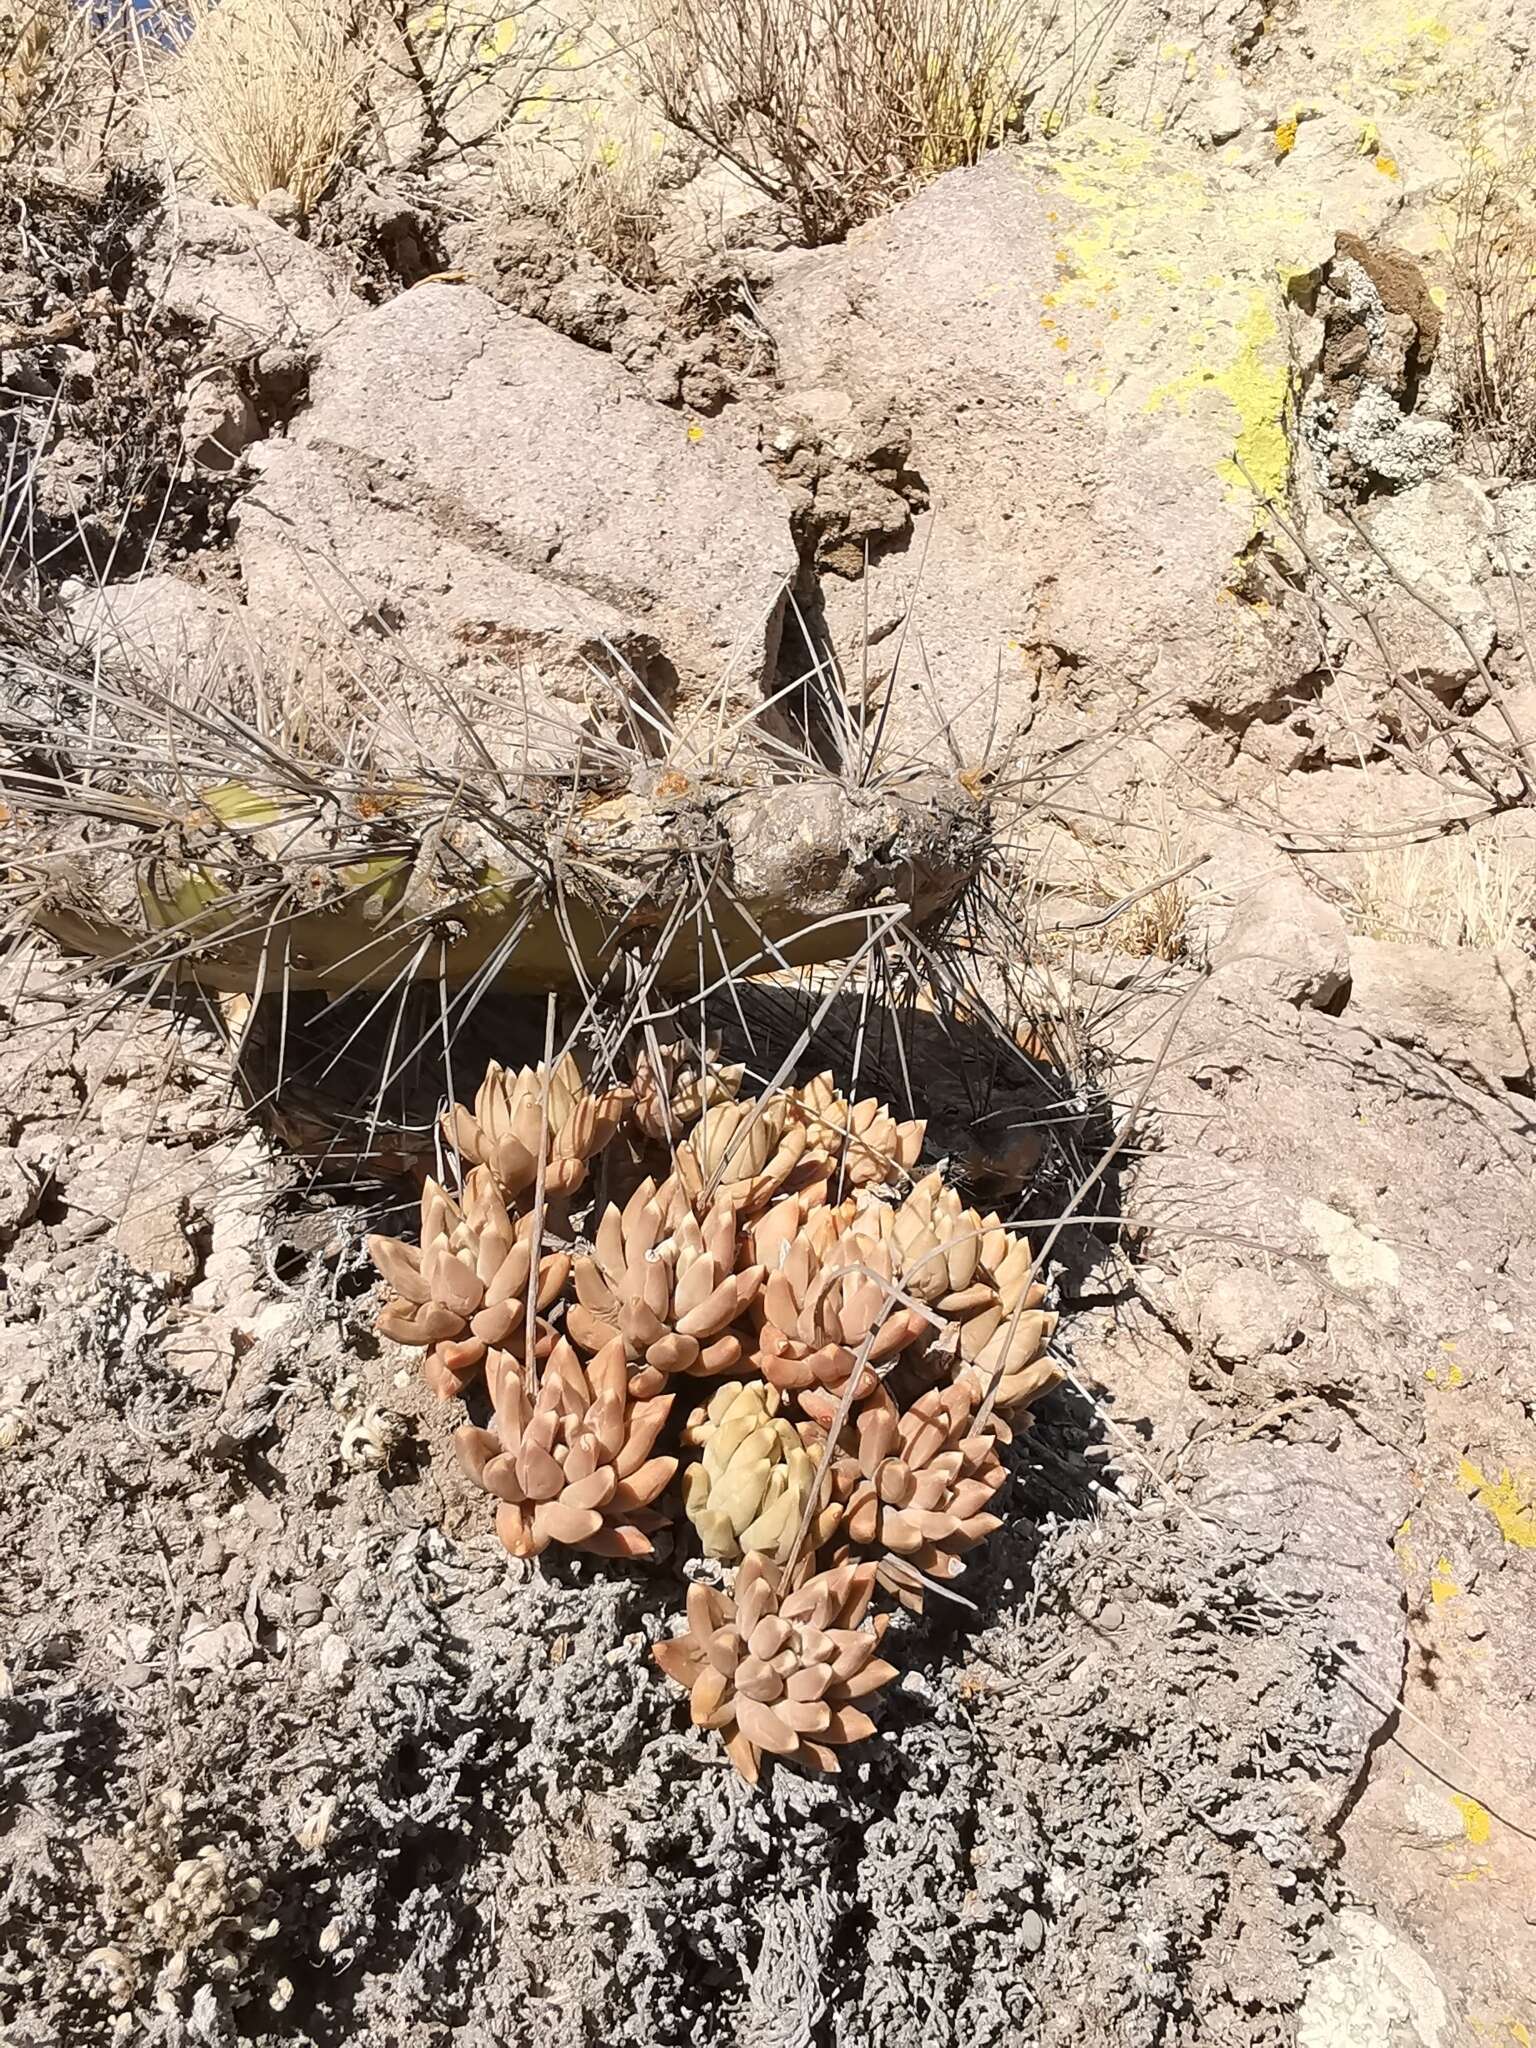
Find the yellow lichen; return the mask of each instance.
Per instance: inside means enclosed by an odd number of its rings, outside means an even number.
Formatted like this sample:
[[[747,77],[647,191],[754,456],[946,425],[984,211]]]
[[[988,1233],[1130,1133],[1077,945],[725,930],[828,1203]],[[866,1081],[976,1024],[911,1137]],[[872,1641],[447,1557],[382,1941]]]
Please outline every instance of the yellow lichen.
[[[1525,1475],[1502,1471],[1497,1482],[1489,1480],[1477,1465],[1464,1458],[1460,1461],[1459,1478],[1463,1490],[1493,1517],[1505,1542],[1520,1549],[1536,1550],[1536,1489]]]
[[[1437,1559],[1432,1571],[1430,1585],[1431,1600],[1435,1606],[1443,1606],[1453,1599],[1462,1595],[1463,1590],[1453,1576],[1449,1560],[1443,1555]]]
[[[1467,63],[1475,57],[1474,42],[1487,37],[1486,23],[1467,21],[1461,31],[1430,13],[1409,14],[1395,0],[1376,11],[1380,25],[1357,38],[1355,69],[1358,79],[1381,84],[1402,100],[1419,94],[1434,82],[1434,75]]]
[[[1169,404],[1186,413],[1195,395],[1212,389],[1226,399],[1236,419],[1231,454],[1218,464],[1218,472],[1235,497],[1283,498],[1288,485],[1290,452],[1287,424],[1291,368],[1281,346],[1278,322],[1266,298],[1258,293],[1238,326],[1236,351],[1222,363],[1203,362],[1154,391],[1145,408],[1153,414]],[[1210,337],[1204,337],[1202,347],[1210,347]]]
[[[1430,1384],[1443,1389],[1454,1389],[1466,1384],[1466,1375],[1461,1365],[1453,1357],[1445,1364],[1430,1364],[1425,1370],[1425,1378]],[[1441,1340],[1439,1348],[1444,1352],[1453,1354],[1457,1349],[1456,1340]]]
[[[1404,41],[1424,41],[1443,50],[1453,39],[1453,31],[1449,25],[1431,15],[1421,15],[1409,18],[1403,23],[1402,34]]]
[[[1051,154],[1029,168],[1046,209],[1065,196],[1053,237],[1057,276],[1050,280],[1049,309],[1076,356],[1089,349],[1104,371],[1083,381],[1077,402],[1087,403],[1090,391],[1109,400],[1120,423],[1134,430],[1135,417],[1170,407],[1195,416],[1210,442],[1210,467],[1232,505],[1256,513],[1255,498],[1284,497],[1290,480],[1291,365],[1282,330],[1283,288],[1288,280],[1315,276],[1315,265],[1301,260],[1318,242],[1315,214],[1292,195],[1257,191],[1234,194],[1147,135],[1102,120],[1075,123]]]
[[[1284,159],[1294,150],[1299,132],[1300,118],[1298,113],[1277,124],[1274,135],[1275,148],[1277,159]]]
[[[1477,1847],[1485,1846],[1491,1838],[1491,1820],[1487,1811],[1476,1799],[1460,1794],[1451,1794],[1452,1800],[1462,1817],[1464,1831],[1468,1842]]]

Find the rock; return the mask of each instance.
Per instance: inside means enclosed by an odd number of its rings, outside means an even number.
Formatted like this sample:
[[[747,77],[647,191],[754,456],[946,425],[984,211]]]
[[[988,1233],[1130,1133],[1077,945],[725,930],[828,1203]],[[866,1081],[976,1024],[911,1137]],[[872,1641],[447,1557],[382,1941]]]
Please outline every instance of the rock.
[[[1365,386],[1350,412],[1338,444],[1344,456],[1363,473],[1398,487],[1416,486],[1446,470],[1455,454],[1455,434],[1449,423],[1406,412],[1378,384]]]
[[[997,151],[977,167],[953,172],[838,246],[784,264],[763,311],[778,341],[782,388],[765,442],[788,413],[830,443],[845,421],[889,407],[911,429],[910,471],[933,509],[914,518],[911,538],[888,545],[869,579],[824,588],[828,627],[848,675],[862,669],[867,604],[871,670],[879,682],[891,669],[909,603],[917,644],[908,644],[894,722],[915,743],[932,730],[924,665],[964,750],[978,751],[996,717],[995,748],[1030,719],[1036,691],[1147,693],[1239,724],[1286,690],[1295,640],[1257,592],[1244,559],[1256,525],[1252,488],[1283,494],[1290,470],[1286,423],[1292,381],[1284,275],[1309,275],[1329,259],[1335,238],[1301,195],[1277,196],[1213,156],[1092,118],[1069,126],[1051,145]]]
[[[216,206],[182,195],[145,259],[146,278],[170,315],[210,324],[219,340],[243,357],[279,343],[309,347],[321,341],[355,305],[349,266],[341,255],[296,238],[262,210],[236,206]]]
[[[1483,583],[1494,567],[1489,538],[1494,515],[1483,490],[1474,482],[1458,473],[1382,499],[1365,510],[1361,523],[1392,569],[1377,561],[1365,566],[1365,596],[1397,668],[1419,686],[1449,700],[1458,695],[1492,653],[1496,638],[1495,616]],[[1462,628],[1458,634],[1413,594],[1414,589]]]
[[[1356,1292],[1393,1292],[1401,1280],[1401,1260],[1395,1249],[1367,1230],[1347,1213],[1310,1197],[1302,1202],[1297,1213],[1303,1230],[1327,1261],[1329,1275],[1339,1287]]]
[[[291,1590],[291,1612],[295,1625],[302,1627],[311,1625],[320,1619],[324,1611],[325,1603],[323,1591],[311,1581],[298,1581]]]
[[[47,450],[46,459],[38,465],[35,483],[35,506],[40,517],[65,531],[77,534],[90,521],[107,494],[107,462],[103,451],[87,439],[66,432]]]
[[[110,660],[140,662],[165,681],[202,672],[210,667],[255,666],[255,644],[250,623],[241,608],[217,592],[167,574],[151,574],[117,585],[83,588],[69,608],[70,623],[78,638]]]
[[[1252,119],[1252,107],[1238,80],[1229,77],[1219,81],[1193,115],[1191,124],[1195,131],[1204,135],[1213,146],[1220,146],[1242,133]]]
[[[1364,1755],[1383,1724],[1382,1700],[1394,1699],[1401,1666],[1403,1595],[1389,1539],[1413,1497],[1401,1460],[1350,1425],[1332,1454],[1310,1444],[1211,1443],[1191,1490],[1191,1504],[1225,1533],[1267,1543],[1277,1551],[1264,1565],[1265,1592],[1273,1599],[1307,1601],[1333,1642],[1349,1646],[1358,1682],[1341,1687],[1329,1733],[1332,1745]],[[1295,1787],[1295,1811],[1323,1806],[1322,1787]]]
[[[97,371],[97,359],[95,351],[62,346],[58,349],[57,368],[59,388],[66,400],[75,403],[84,403],[93,396]]]
[[[1369,486],[1409,487],[1438,475],[1452,461],[1456,438],[1450,425],[1418,411],[1419,395],[1434,363],[1441,328],[1441,312],[1417,263],[1405,252],[1367,242],[1358,235],[1342,233],[1318,295],[1317,313],[1322,325],[1322,351],[1303,411],[1303,433],[1320,459],[1326,487],[1339,495],[1358,496]]]
[[[474,658],[525,737],[523,689],[615,712],[595,672],[624,659],[659,700],[694,708],[724,686],[739,706],[758,703],[776,662],[783,591],[796,566],[783,502],[730,422],[694,425],[648,401],[621,368],[466,289],[427,283],[352,321],[319,353],[308,406],[286,441],[262,444],[260,483],[240,507],[238,545],[249,605],[307,618],[317,636],[334,635],[340,618],[372,634],[382,623],[439,672]]]
[[[1332,1952],[1311,1974],[1298,2024],[1297,2048],[1450,2048],[1451,2009],[1441,1984],[1423,1955],[1364,1908],[1342,1907],[1334,1921]]]
[[[196,1278],[199,1258],[185,1227],[183,1205],[178,1201],[133,1203],[117,1225],[114,1242],[123,1259],[138,1272],[164,1277],[175,1284],[186,1285]]]
[[[1241,902],[1212,958],[1213,969],[1221,976],[1220,987],[1241,986],[1299,1006],[1328,1010],[1337,1004],[1350,983],[1350,941],[1340,912],[1312,892],[1292,873],[1265,881]]]
[[[179,1647],[176,1661],[179,1669],[185,1671],[230,1674],[256,1657],[256,1649],[245,1626],[238,1619],[216,1623],[195,1615],[189,1622]]]
[[[232,370],[220,365],[200,375],[188,386],[183,403],[183,437],[191,459],[197,467],[218,473],[233,468],[242,452],[261,435],[260,417]]]
[[[1393,1042],[1421,1049],[1453,1069],[1528,1089],[1536,1072],[1536,964],[1514,948],[1488,952],[1467,948],[1448,949],[1357,937],[1351,947],[1352,989],[1347,1013],[1349,1021]]]
[[[366,171],[355,165],[345,165],[322,205],[323,233],[327,245],[349,251],[365,276],[377,280],[383,277],[409,287],[449,263],[440,247],[441,211],[416,179],[397,177],[376,166]],[[485,234],[485,214],[482,210],[463,226]]]
[[[36,1214],[40,1191],[37,1181],[24,1168],[9,1147],[0,1147],[0,1242],[11,1240]]]
[[[1243,1364],[1288,1348],[1301,1327],[1301,1311],[1297,1289],[1285,1287],[1266,1273],[1250,1268],[1241,1268],[1223,1273],[1210,1285],[1199,1305],[1199,1331],[1212,1357],[1225,1364]]]
[[[1505,488],[1499,496],[1493,511],[1494,538],[1491,543],[1494,568],[1498,574],[1527,580],[1536,575],[1536,483],[1518,483]]]

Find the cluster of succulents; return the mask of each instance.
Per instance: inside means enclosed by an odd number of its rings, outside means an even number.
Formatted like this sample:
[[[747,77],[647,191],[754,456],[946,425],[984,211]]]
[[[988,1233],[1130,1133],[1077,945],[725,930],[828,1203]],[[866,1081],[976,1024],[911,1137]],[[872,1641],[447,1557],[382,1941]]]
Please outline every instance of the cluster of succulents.
[[[627,1085],[591,1086],[572,1057],[514,1073],[492,1064],[470,1108],[455,1105],[442,1124],[462,1177],[457,1194],[426,1180],[418,1244],[374,1236],[370,1252],[392,1295],[377,1320],[383,1335],[422,1350],[427,1381],[444,1398],[484,1393],[490,1419],[459,1428],[456,1445],[467,1475],[495,1499],[498,1535],[517,1558],[560,1544],[611,1558],[647,1559],[668,1525],[735,1576],[729,1591],[697,1582],[689,1592],[687,1633],[656,1648],[657,1663],[689,1691],[694,1724],[723,1732],[736,1768],[755,1783],[764,1752],[834,1771],[837,1749],[871,1731],[862,1706],[893,1673],[874,1653],[889,1615],[868,1619],[877,1592],[918,1610],[1000,1523],[992,1508],[1006,1476],[1000,1450],[1059,1376],[1046,1355],[1053,1324],[1027,1241],[919,1165],[925,1130],[872,1100],[846,1101],[830,1074],[754,1097],[741,1095],[742,1073],[677,1045],[641,1054]]]

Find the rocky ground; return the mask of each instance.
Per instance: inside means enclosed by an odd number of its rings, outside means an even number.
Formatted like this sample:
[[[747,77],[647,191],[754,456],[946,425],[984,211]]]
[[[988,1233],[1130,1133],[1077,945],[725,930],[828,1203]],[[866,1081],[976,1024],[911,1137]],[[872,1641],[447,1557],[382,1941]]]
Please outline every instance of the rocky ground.
[[[20,937],[0,987],[0,2037],[19,2048],[91,2043],[670,2044],[1290,2044],[1327,2048],[1528,2048],[1536,2023],[1536,1367],[1536,666],[1536,480],[1471,436],[1455,376],[1455,210],[1469,148],[1522,102],[1529,43],[1517,0],[1467,0],[1412,22],[1398,6],[1197,9],[1118,9],[1067,118],[933,183],[830,247],[800,248],[706,166],[677,198],[655,269],[621,276],[554,226],[406,176],[349,170],[312,218],[218,203],[136,171],[32,185],[4,214],[7,545],[84,645],[179,689],[245,692],[293,734],[367,725],[392,765],[476,743],[509,761],[593,718],[592,670],[618,659],[666,709],[692,763],[827,649],[881,719],[885,764],[949,757],[990,777],[1007,841],[990,885],[1018,941],[994,967],[1060,1051],[1081,1143],[1125,1142],[1052,1264],[1067,1381],[1014,1452],[1006,1523],[961,1582],[970,1605],[892,1631],[901,1683],[839,1782],[776,1770],[759,1794],[735,1779],[648,1656],[682,1603],[687,1567],[507,1560],[448,1448],[454,1417],[380,1338],[363,1236],[389,1192],[306,1188],[300,1169],[235,1099],[226,1039],[193,1011],[123,1005]],[[1062,1133],[1047,1125],[1032,1217],[1060,1207]],[[699,249],[700,195],[736,225]]]

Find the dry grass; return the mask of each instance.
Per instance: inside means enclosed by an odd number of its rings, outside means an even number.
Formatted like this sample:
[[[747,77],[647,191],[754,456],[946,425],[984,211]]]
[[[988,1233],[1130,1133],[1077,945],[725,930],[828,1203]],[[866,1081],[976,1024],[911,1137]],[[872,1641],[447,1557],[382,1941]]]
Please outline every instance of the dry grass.
[[[1099,922],[1077,935],[1077,944],[1098,944],[1132,956],[1176,962],[1185,956],[1192,891],[1188,876],[1169,879],[1183,863],[1184,849],[1176,812],[1162,789],[1148,792],[1143,816],[1126,821],[1124,846],[1094,845],[1086,854],[1083,893],[1099,907]],[[1104,914],[1123,902],[1126,907],[1105,918]]]
[[[792,219],[807,242],[833,240],[927,177],[976,160],[1021,119],[1032,88],[1061,41],[1057,0],[642,0],[643,36],[632,57],[639,80],[675,126],[730,163]]]
[[[1451,233],[1451,279],[1443,344],[1458,396],[1460,423],[1470,452],[1494,474],[1515,479],[1536,479],[1536,122],[1527,109],[1513,120],[1508,141],[1472,150],[1458,193]]]
[[[504,204],[514,213],[546,219],[579,248],[585,249],[625,282],[642,285],[654,281],[656,270],[653,242],[661,223],[662,199],[670,167],[665,137],[654,121],[601,116],[594,112],[582,121],[577,139],[563,147],[515,126],[508,130],[496,164],[498,185]]]
[[[154,87],[178,152],[226,201],[256,205],[272,189],[286,189],[307,215],[349,158],[422,173],[485,150],[529,97],[547,91],[550,75],[572,50],[572,34],[532,0],[455,0],[451,8],[408,0],[191,0],[166,33],[165,60],[155,67]]]
[[[1349,881],[1346,913],[1353,928],[1371,937],[1452,947],[1502,949],[1529,941],[1536,916],[1536,865],[1531,848],[1463,836],[1357,855]]]
[[[1197,894],[1188,867],[1176,806],[1163,790],[1132,788],[1130,807],[1117,824],[1115,841],[1085,838],[1078,827],[1058,820],[1016,879],[1019,903],[1028,905],[1020,920],[1029,933],[1024,949],[1030,957],[1057,967],[1078,953],[1111,952],[1175,963],[1187,957],[1190,913]]]
[[[254,205],[273,189],[286,189],[304,214],[310,212],[357,141],[368,75],[377,51],[376,25],[365,7],[346,0],[191,0],[168,61],[157,69],[172,132],[195,166],[227,201]]]
[[[0,156],[9,161],[31,129],[49,94],[59,40],[68,30],[68,7],[53,0],[53,4],[31,7],[23,6],[0,15]]]
[[[0,164],[37,163],[93,168],[104,158],[110,133],[123,109],[122,81],[131,53],[128,0],[113,0],[92,10],[67,0],[0,0]]]

